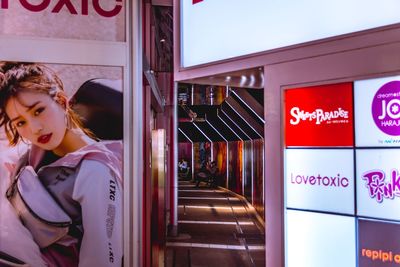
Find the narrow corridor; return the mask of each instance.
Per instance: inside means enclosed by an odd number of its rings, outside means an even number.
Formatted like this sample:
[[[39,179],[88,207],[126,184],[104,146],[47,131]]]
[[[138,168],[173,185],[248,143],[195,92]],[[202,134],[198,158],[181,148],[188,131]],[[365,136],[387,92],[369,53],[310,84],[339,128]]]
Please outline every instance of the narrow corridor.
[[[179,235],[168,239],[167,246],[167,267],[193,267],[197,266],[218,267],[228,266],[232,267],[237,266],[239,267],[248,266],[254,267],[259,266],[265,266],[264,235],[264,228],[256,218],[255,211],[233,193],[227,190],[220,188],[210,188],[203,183],[201,183],[199,188],[196,188],[194,183],[187,181],[179,181],[178,208],[178,229]]]

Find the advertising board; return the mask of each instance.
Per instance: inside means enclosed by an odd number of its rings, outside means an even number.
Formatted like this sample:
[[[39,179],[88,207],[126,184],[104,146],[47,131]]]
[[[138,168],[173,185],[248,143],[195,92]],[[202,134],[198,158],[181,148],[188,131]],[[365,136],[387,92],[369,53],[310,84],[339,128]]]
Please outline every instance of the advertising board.
[[[399,223],[388,222],[375,220],[370,220],[358,219],[358,247],[359,267],[383,267],[396,266],[400,265],[400,246],[398,241],[400,237],[400,227]]]
[[[188,67],[269,50],[359,31],[392,24],[400,22],[397,10],[400,10],[400,3],[396,0],[385,0],[384,4],[373,0],[354,0],[350,2],[345,0],[328,1],[304,0],[300,2],[285,0],[278,1],[250,0],[245,1],[237,0],[180,0],[181,52],[181,67]]]
[[[81,1],[59,0],[20,0],[16,1],[0,0],[0,91],[1,95],[0,160],[0,240],[0,265],[9,259],[15,258],[32,266],[60,265],[55,263],[61,262],[69,266],[87,265],[96,266],[121,266],[124,248],[123,231],[123,145],[123,114],[125,90],[131,75],[128,68],[129,56],[125,25],[125,1],[85,0]],[[17,195],[13,189],[17,164],[28,149],[32,155],[37,150],[37,161],[29,161],[20,173],[36,177],[25,182],[42,181],[41,191],[33,190],[29,184],[19,184],[20,192],[23,185],[27,193],[35,191],[31,198],[25,198],[24,202],[31,210],[19,218],[16,214],[21,214]],[[39,224],[29,224],[27,217],[33,212],[43,220],[48,219],[47,227],[41,233]],[[51,223],[60,223],[60,218],[65,219],[63,226],[67,231],[57,236],[51,229]],[[67,234],[69,229],[65,225],[75,220],[82,231],[72,237]],[[49,163],[58,171],[58,175],[45,172],[50,170]],[[55,180],[57,185],[42,182],[47,178]],[[71,172],[62,170],[62,164],[69,165]],[[97,192],[97,198],[93,198],[92,192]],[[84,220],[76,221],[76,215]],[[52,238],[44,238],[43,232]],[[57,247],[59,253],[52,254]],[[73,207],[79,207],[76,214]],[[76,161],[82,155],[82,161]]]
[[[356,81],[354,83],[354,95],[355,101],[354,105],[355,111],[355,127],[356,147],[374,146],[387,147],[400,146],[400,76],[389,77]]]
[[[300,209],[342,213],[354,215],[354,168],[353,149],[286,149],[286,155],[285,175],[286,179],[286,207]]]
[[[286,222],[287,226],[286,231],[286,262],[288,267],[305,267],[316,266],[333,267],[344,266],[352,267],[356,266],[356,233],[355,218],[352,217],[292,210],[286,210]]]
[[[352,83],[342,83],[338,84],[291,89],[285,90],[285,143],[286,147],[308,147],[350,147],[354,145],[353,130],[353,106]]]
[[[398,208],[400,204],[400,151],[396,149],[357,149],[356,152],[357,210],[357,215],[385,219],[400,220],[400,211]]]

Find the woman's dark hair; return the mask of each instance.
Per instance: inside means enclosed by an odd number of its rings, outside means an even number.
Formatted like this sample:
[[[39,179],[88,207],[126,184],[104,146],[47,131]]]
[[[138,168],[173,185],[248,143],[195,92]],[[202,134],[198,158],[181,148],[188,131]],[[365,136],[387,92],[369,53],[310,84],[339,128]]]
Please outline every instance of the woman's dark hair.
[[[4,126],[6,135],[11,146],[15,146],[19,141],[21,137],[11,122],[5,111],[5,107],[11,97],[17,97],[20,92],[26,91],[43,93],[48,95],[65,108],[67,119],[73,127],[77,127],[83,130],[90,137],[95,138],[94,134],[89,130],[83,127],[79,117],[69,106],[66,94],[65,95],[63,84],[61,80],[53,70],[46,66],[38,63],[16,62],[10,62],[0,61],[0,127]]]

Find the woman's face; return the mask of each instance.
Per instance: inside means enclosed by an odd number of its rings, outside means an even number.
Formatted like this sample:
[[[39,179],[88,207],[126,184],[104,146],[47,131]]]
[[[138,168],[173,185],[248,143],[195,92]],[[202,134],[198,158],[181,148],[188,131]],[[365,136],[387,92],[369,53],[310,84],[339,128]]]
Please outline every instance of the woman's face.
[[[48,95],[44,93],[24,91],[19,93],[16,97],[10,98],[6,105],[5,110],[12,123],[13,126],[24,139],[28,140],[33,144],[47,150],[55,150],[62,142],[66,133],[65,112],[64,108]]]

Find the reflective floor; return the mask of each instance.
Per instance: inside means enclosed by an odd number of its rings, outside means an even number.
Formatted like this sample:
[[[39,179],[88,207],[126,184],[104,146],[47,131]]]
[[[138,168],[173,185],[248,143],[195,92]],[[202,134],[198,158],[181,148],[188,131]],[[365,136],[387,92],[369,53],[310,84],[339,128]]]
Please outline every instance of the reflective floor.
[[[232,193],[219,188],[218,189],[210,188],[205,184],[201,183],[199,188],[196,188],[194,183],[187,181],[179,181],[178,208],[178,229],[179,235],[176,237],[169,237],[167,244],[167,267],[200,266],[215,267],[231,266],[253,266],[265,266],[264,235],[264,228],[256,219],[254,211]]]

